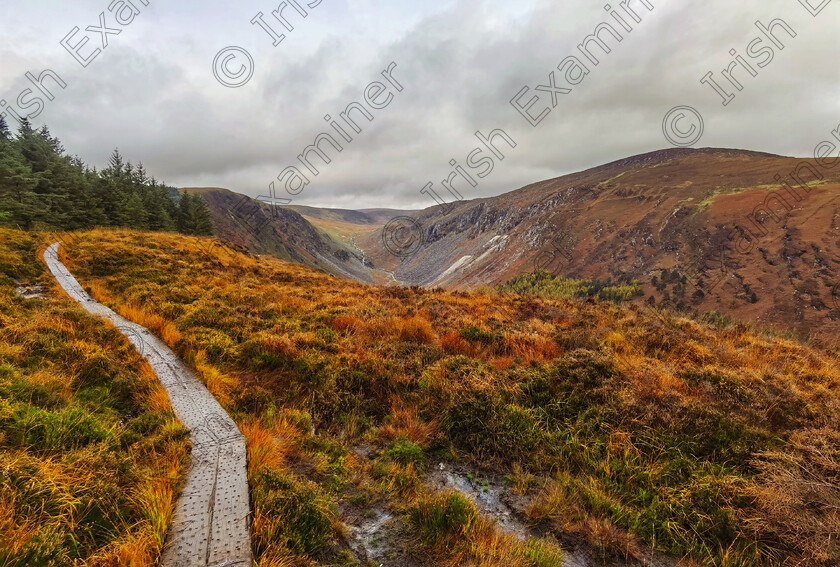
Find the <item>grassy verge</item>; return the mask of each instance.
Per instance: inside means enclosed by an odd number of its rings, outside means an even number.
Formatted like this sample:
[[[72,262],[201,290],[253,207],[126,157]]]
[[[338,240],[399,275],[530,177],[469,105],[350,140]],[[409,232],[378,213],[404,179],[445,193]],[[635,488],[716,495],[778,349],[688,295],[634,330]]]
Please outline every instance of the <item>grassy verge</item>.
[[[12,566],[58,565],[155,565],[171,519],[174,497],[184,472],[189,445],[185,433],[175,420],[165,394],[149,367],[117,330],[88,315],[59,292],[50,288],[49,299],[23,299],[13,291],[17,285],[49,280],[37,258],[39,239],[18,231],[0,230],[0,564]]]

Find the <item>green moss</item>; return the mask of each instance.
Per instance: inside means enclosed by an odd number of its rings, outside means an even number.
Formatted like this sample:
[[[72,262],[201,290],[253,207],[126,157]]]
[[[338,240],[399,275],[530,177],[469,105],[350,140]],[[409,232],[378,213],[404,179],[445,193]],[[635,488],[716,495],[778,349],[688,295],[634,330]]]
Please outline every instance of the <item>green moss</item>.
[[[385,451],[385,455],[392,460],[403,465],[413,464],[416,469],[422,472],[426,467],[426,458],[422,447],[406,438],[402,437],[391,443]]]

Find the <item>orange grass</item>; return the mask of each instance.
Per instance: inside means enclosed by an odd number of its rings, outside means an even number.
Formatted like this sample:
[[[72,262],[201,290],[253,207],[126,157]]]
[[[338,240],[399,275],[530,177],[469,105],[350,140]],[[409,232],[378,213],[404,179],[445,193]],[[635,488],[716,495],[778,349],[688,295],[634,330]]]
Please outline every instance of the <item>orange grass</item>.
[[[153,372],[125,338],[102,320],[89,316],[53,284],[36,256],[48,245],[33,234],[0,229],[0,264],[7,275],[0,275],[0,425],[0,556],[7,565],[40,564],[150,567],[155,564],[167,529],[175,490],[183,475],[187,446],[183,430],[175,421],[167,399]],[[42,300],[21,300],[16,298],[6,276],[34,282],[33,278],[42,278],[53,298]],[[145,436],[132,436],[131,427],[145,418]],[[67,246],[60,247],[60,256],[65,257]],[[99,292],[105,294],[105,286],[97,285]],[[59,542],[75,542],[62,548]],[[50,552],[52,560],[40,554]]]
[[[515,295],[369,286],[345,281],[273,258],[230,255],[221,266],[191,250],[192,238],[155,234],[153,247],[142,233],[94,233],[67,252],[68,267],[96,293],[125,308],[191,361],[227,406],[242,413],[238,420],[249,439],[249,459],[261,466],[283,470],[298,467],[340,498],[347,477],[363,477],[388,444],[402,437],[439,454],[458,454],[476,465],[496,467],[533,500],[528,512],[560,533],[580,534],[595,549],[627,557],[638,557],[641,545],[665,546],[717,562],[769,565],[775,557],[824,567],[840,557],[824,536],[834,528],[833,517],[796,507],[797,498],[815,498],[830,511],[832,491],[807,492],[807,481],[837,487],[832,458],[825,460],[828,432],[840,428],[840,360],[835,352],[768,335],[740,323],[722,328],[684,317],[623,305]],[[473,565],[518,564],[497,550],[508,549],[503,537],[490,533],[474,547],[451,545],[438,560]],[[273,420],[286,407],[306,408],[317,433],[297,440],[308,447],[292,457],[282,429]],[[392,463],[380,463],[386,492],[422,497],[423,489],[409,490],[420,473]],[[716,534],[711,524],[702,534],[693,529],[722,507],[732,525],[730,533]],[[102,255],[137,257],[139,265],[103,276]],[[528,492],[554,475],[572,475],[540,497]],[[167,285],[146,281],[138,273],[166,265]],[[372,456],[360,463],[345,456],[356,446],[372,444]],[[258,561],[286,561],[287,550],[266,548]],[[708,497],[707,510],[690,515],[694,500]],[[265,510],[254,517],[255,525],[273,526]],[[781,517],[798,517],[799,531],[784,526]],[[657,519],[654,527],[633,523],[646,514]],[[676,480],[690,466],[688,478]]]

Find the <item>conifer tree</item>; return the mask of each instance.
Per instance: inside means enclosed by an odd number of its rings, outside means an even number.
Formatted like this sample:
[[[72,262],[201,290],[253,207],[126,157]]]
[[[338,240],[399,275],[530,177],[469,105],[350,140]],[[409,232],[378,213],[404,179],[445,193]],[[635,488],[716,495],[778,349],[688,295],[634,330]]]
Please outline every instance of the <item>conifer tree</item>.
[[[28,229],[33,227],[39,215],[38,198],[34,191],[37,181],[32,175],[31,170],[16,147],[5,147],[0,155],[0,211],[7,213],[6,218],[15,224]]]
[[[204,199],[199,195],[194,195],[194,212],[196,228],[195,235],[212,236],[214,233],[212,222],[209,209]]]
[[[34,132],[30,123],[28,119],[24,118],[19,124],[17,137],[20,139],[25,138],[33,134]]]
[[[134,183],[145,186],[149,183],[149,179],[143,163],[140,161],[135,171]]]
[[[8,127],[8,125],[4,117],[6,116],[0,115],[0,140],[9,140],[11,137],[11,133]]]
[[[120,178],[123,176],[125,165],[122,155],[120,153],[118,148],[115,148],[109,158],[108,167],[103,172],[107,177]]]
[[[67,154],[59,139],[53,136],[46,125],[35,131],[28,120],[22,120],[15,136],[11,134],[4,117],[0,116],[0,223],[27,229],[45,228],[49,229],[72,230],[98,226],[123,226],[138,229],[169,231],[180,230],[190,234],[211,235],[213,231],[208,207],[199,195],[182,197],[179,201],[176,193],[150,176],[141,162],[135,167],[116,148],[110,156],[107,167],[100,171],[87,165],[78,157]]]
[[[184,190],[180,198],[178,210],[178,227],[179,231],[185,234],[196,235],[213,235],[213,228],[209,210],[203,198],[199,195],[191,195]]]

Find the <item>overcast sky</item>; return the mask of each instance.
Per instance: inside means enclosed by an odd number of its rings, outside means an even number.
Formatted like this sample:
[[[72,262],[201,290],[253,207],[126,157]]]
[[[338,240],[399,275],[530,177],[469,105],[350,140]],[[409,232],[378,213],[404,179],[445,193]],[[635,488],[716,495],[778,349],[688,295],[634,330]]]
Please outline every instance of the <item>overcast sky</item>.
[[[704,116],[705,134],[697,146],[736,147],[805,157],[840,124],[840,0],[652,0],[653,12],[630,0],[643,22],[624,17],[632,28],[569,94],[558,95],[557,107],[534,129],[509,102],[525,85],[533,89],[520,102],[541,95],[531,112],[551,106],[550,94],[534,90],[567,55],[582,57],[576,46],[603,21],[617,25],[603,7],[619,0],[461,0],[420,2],[416,0],[324,0],[303,19],[289,8],[283,12],[295,29],[288,33],[271,14],[279,1],[157,0],[132,0],[142,13],[123,27],[106,11],[106,24],[123,32],[107,36],[109,46],[84,69],[59,43],[76,26],[82,29],[71,41],[90,36],[82,56],[101,44],[100,33],[83,31],[97,23],[111,0],[6,0],[0,20],[0,96],[12,102],[29,86],[24,73],[52,69],[68,84],[33,122],[48,125],[70,150],[94,165],[102,165],[115,145],[132,161],[143,161],[150,173],[175,186],[222,186],[256,197],[267,193],[268,186],[320,132],[329,131],[324,115],[337,116],[350,102],[363,100],[363,90],[392,62],[398,64],[392,75],[404,88],[317,178],[293,201],[297,204],[351,208],[379,207],[424,208],[435,203],[419,192],[429,181],[438,184],[478,145],[473,133],[502,128],[519,144],[477,187],[461,191],[465,198],[485,197],[631,155],[670,147],[662,132],[663,116],[676,105],[691,105]],[[798,34],[795,40],[776,28],[785,50],[775,49],[773,60],[751,59],[757,78],[735,69],[744,89],[738,93],[719,74],[732,60],[731,49],[746,57],[747,45],[760,34],[754,22],[768,23],[780,17]],[[246,49],[254,60],[253,77],[242,88],[226,88],[212,75],[214,56],[228,45]],[[729,105],[700,80],[709,70],[737,96]],[[249,22],[260,11],[286,39],[275,48],[267,32]],[[823,10],[814,18],[802,3],[809,4]],[[567,86],[558,70],[557,86]]]

